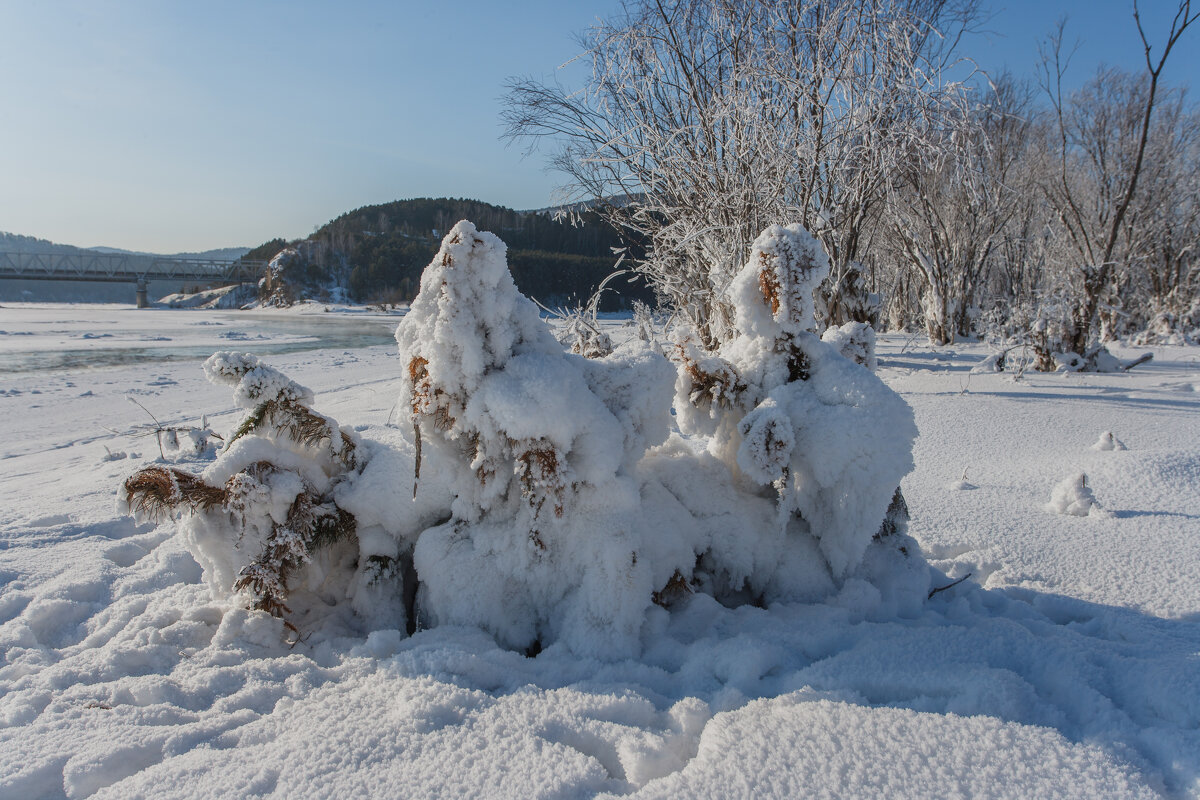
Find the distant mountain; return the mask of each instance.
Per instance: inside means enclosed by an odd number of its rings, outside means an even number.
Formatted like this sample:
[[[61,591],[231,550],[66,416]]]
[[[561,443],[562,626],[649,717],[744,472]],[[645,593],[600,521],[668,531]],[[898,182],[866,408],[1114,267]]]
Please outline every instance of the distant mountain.
[[[119,248],[101,247],[89,247],[89,251],[107,254],[118,254],[165,258],[201,259],[233,261],[243,257],[252,249],[248,247],[239,247],[221,248],[197,252],[186,252],[169,254],[151,253],[140,251],[131,251]]]
[[[86,249],[68,245],[59,244],[43,239],[4,232],[0,232],[0,249],[26,253],[48,254],[88,252]]]
[[[343,302],[381,303],[409,301],[417,292],[422,271],[436,253],[442,236],[459,220],[469,219],[481,230],[493,232],[506,242],[509,266],[519,290],[550,307],[582,304],[615,268],[622,253],[636,260],[643,252],[641,243],[629,240],[603,220],[593,204],[584,203],[567,208],[519,211],[466,198],[417,198],[357,208],[334,219],[305,239],[290,242],[276,238],[255,248],[221,248],[196,253],[156,254],[106,247],[81,248],[16,234],[0,233],[0,249],[37,253],[91,253],[230,260],[274,261],[260,283],[261,301],[282,306],[303,299]],[[635,298],[653,304],[653,293],[640,281],[618,280],[610,284],[601,307],[607,310],[628,306]]]
[[[208,259],[215,260],[236,260],[243,257],[252,248],[244,247],[219,248],[200,252],[191,252],[168,254],[153,253],[108,247],[92,247],[84,248],[51,242],[43,239],[4,232],[0,232],[0,249],[10,250],[28,253],[51,254],[62,253],[67,254],[89,252],[94,253],[128,255],[147,257]]]

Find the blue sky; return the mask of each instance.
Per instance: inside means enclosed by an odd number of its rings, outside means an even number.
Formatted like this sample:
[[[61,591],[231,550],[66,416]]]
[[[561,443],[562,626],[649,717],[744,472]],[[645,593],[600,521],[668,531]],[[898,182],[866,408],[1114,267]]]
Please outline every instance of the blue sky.
[[[515,75],[548,76],[578,52],[572,34],[619,7],[613,0],[520,2],[381,0],[375,2],[88,0],[0,2],[0,230],[85,246],[103,245],[166,252],[260,243],[275,236],[301,237],[340,213],[360,206],[415,196],[466,196],[518,208],[547,206],[558,177],[544,170],[541,160],[498,140],[504,80]],[[973,37],[963,48],[990,71],[1006,66],[1019,75],[1032,74],[1037,42],[1066,14],[1069,40],[1082,39],[1071,76],[1081,82],[1102,62],[1138,69],[1142,53],[1125,0],[1071,1],[992,0],[988,36]],[[1168,63],[1166,81],[1173,85],[1193,83],[1200,71],[1200,29],[1189,32]],[[1164,37],[1173,0],[1144,0],[1143,13]]]

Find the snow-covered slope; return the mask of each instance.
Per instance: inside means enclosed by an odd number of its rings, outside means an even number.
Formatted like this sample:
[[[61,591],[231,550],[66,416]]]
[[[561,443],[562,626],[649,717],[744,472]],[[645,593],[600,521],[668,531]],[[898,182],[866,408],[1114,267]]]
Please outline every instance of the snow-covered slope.
[[[0,797],[580,797],[632,794],[641,797],[1200,797],[1200,370],[1190,349],[1156,348],[1154,362],[1122,375],[971,375],[982,349],[929,352],[885,336],[878,348],[881,377],[913,406],[920,435],[903,489],[913,515],[910,531],[947,578],[973,577],[933,596],[916,619],[875,621],[868,592],[843,591],[829,604],[726,608],[699,593],[671,612],[652,607],[637,660],[602,663],[553,644],[533,659],[501,648],[480,629],[444,626],[405,638],[399,631],[306,633],[294,646],[279,620],[213,602],[172,526],[136,526],[114,510],[115,487],[135,466],[159,455],[153,440],[114,434],[147,420],[126,394],[150,408],[164,425],[208,422],[223,433],[238,420],[226,388],[207,384],[196,361],[1,376],[0,502]],[[392,346],[273,355],[268,361],[317,392],[317,409],[349,425],[385,424],[393,412],[403,368]],[[1081,472],[1106,515],[1070,516],[1046,510],[1056,484]],[[1127,450],[1092,450],[1104,431],[1111,431]],[[179,316],[189,327],[206,311]]]

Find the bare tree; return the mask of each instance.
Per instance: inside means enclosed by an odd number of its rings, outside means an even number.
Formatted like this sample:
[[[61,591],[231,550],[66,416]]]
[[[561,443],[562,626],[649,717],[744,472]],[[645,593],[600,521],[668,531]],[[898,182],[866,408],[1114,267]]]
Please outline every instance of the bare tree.
[[[1084,358],[1098,336],[1102,301],[1112,285],[1115,271],[1131,258],[1126,220],[1137,194],[1145,167],[1160,95],[1160,79],[1168,58],[1179,39],[1200,14],[1191,12],[1191,0],[1180,0],[1164,45],[1156,58],[1135,1],[1133,15],[1144,48],[1146,71],[1139,82],[1113,71],[1103,71],[1081,91],[1065,97],[1062,85],[1070,55],[1064,51],[1062,23],[1043,49],[1042,84],[1054,111],[1053,175],[1043,183],[1043,190],[1063,233],[1062,239],[1077,261],[1068,278],[1074,301],[1066,346]]]

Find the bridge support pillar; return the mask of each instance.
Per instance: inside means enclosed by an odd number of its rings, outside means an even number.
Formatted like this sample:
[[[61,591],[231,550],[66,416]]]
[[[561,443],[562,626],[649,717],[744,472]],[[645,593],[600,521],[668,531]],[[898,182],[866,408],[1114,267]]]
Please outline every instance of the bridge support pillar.
[[[136,308],[147,308],[151,306],[148,299],[148,291],[147,282],[143,279],[139,278],[136,285]]]

